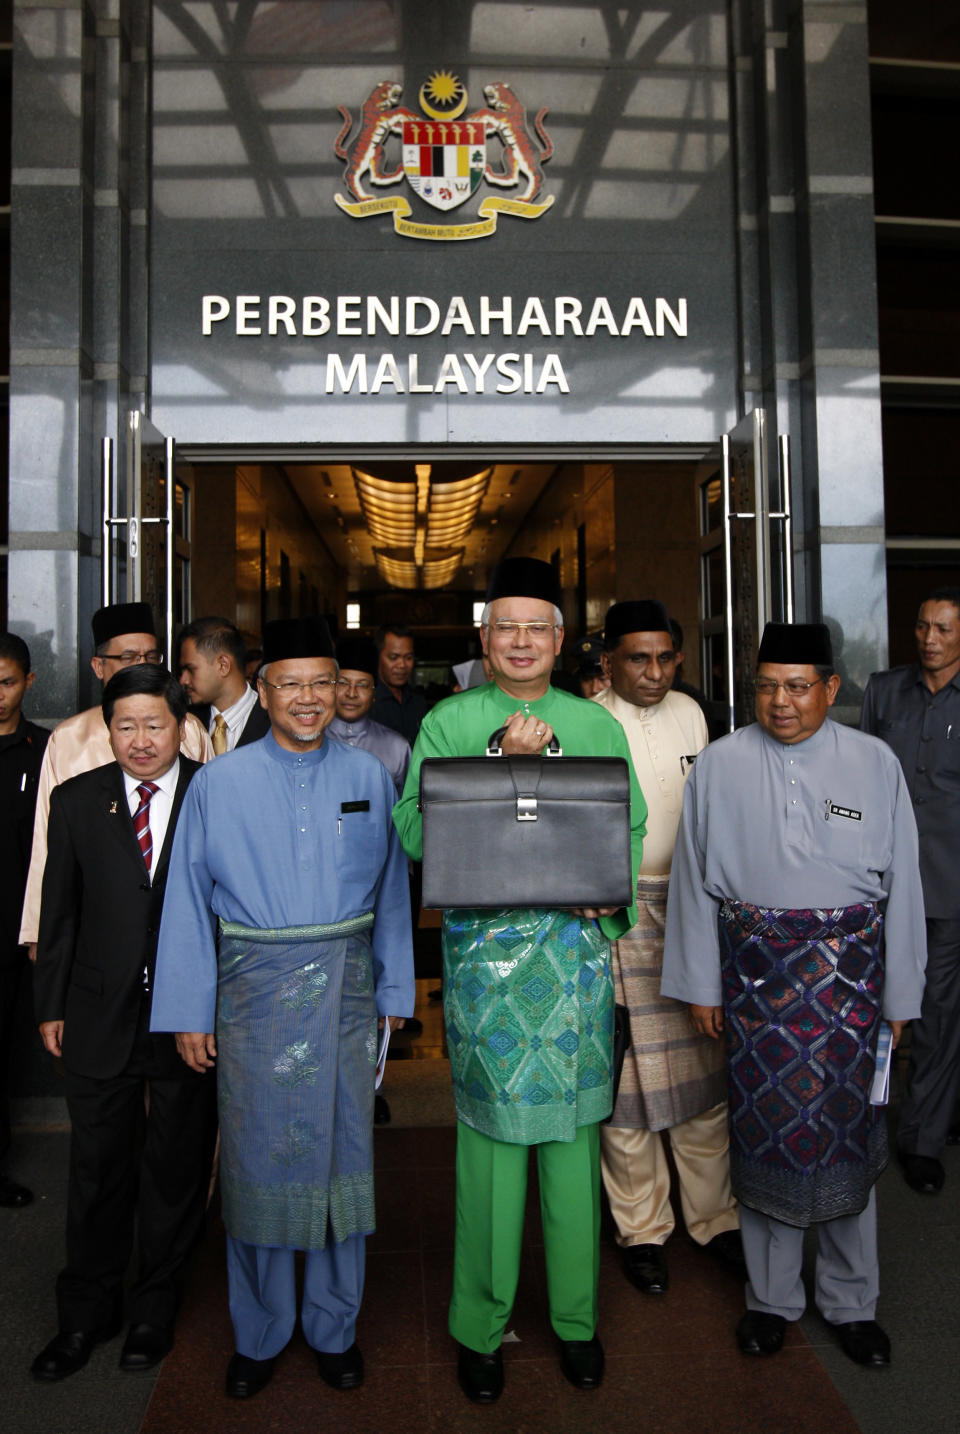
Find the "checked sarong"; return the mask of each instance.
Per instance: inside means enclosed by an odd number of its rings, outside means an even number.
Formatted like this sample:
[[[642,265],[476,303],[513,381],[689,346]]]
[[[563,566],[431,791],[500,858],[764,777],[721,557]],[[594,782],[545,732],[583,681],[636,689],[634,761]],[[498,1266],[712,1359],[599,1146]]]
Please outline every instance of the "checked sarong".
[[[881,1010],[883,979],[882,916],[871,903],[831,911],[767,909],[725,900],[719,914],[731,1123],[731,1175],[734,1192],[743,1204],[798,1227],[862,1211],[887,1158],[884,1110],[869,1104]]]

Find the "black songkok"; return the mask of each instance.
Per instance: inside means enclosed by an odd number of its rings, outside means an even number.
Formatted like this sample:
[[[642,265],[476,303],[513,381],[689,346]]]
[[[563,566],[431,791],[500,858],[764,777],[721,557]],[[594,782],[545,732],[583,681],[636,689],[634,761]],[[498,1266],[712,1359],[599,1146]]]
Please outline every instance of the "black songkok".
[[[828,627],[823,623],[795,624],[769,622],[765,626],[758,653],[758,664],[767,663],[824,666],[833,670],[833,659],[831,639]]]
[[[604,628],[604,640],[608,650],[615,648],[621,638],[631,633],[654,632],[671,633],[669,616],[663,604],[656,600],[647,599],[620,602],[613,605],[607,612]]]
[[[134,602],[113,605],[101,608],[94,613],[92,620],[92,630],[95,649],[101,647],[117,637],[130,634],[143,634],[156,635],[153,613],[149,604],[142,602]]]
[[[600,675],[603,671],[601,656],[603,649],[603,642],[601,636],[590,636],[583,639],[577,644],[577,663],[579,675],[583,678]]]
[[[327,625],[323,620],[315,617],[305,617],[294,619],[279,619],[266,624],[263,636],[263,665],[277,661],[305,658],[335,658],[334,648]]]
[[[503,559],[492,571],[485,602],[489,603],[501,598],[520,597],[539,599],[560,607],[561,595],[558,580],[552,565],[542,560],[520,557]]]
[[[336,645],[336,659],[341,669],[364,672],[376,676],[378,672],[379,655],[373,640],[360,636],[345,636]]]

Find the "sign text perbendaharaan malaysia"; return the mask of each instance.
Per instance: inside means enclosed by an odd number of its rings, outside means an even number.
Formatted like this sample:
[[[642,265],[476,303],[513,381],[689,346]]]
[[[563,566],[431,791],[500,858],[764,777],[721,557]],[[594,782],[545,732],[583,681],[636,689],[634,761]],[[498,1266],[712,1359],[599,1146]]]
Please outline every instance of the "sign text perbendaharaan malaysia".
[[[340,105],[344,123],[335,143],[336,156],[345,163],[344,182],[353,202],[335,194],[335,203],[354,221],[393,213],[395,234],[412,240],[463,241],[493,237],[500,214],[527,221],[541,219],[553,207],[554,195],[544,193],[544,167],[554,150],[545,126],[546,107],[538,112],[531,137],[524,106],[507,84],[497,81],[483,87],[487,105],[465,116],[468,94],[457,76],[439,70],[420,88],[421,115],[400,104],[401,84],[381,80],[361,106],[358,131],[347,145],[353,126],[351,111]],[[430,295],[208,294],[202,296],[201,332],[205,338],[226,330],[241,338],[418,337],[434,334],[449,338],[548,339],[553,336],[591,339],[599,335],[622,339],[687,338],[687,298],[646,300],[637,294],[616,306],[602,293],[588,296]],[[325,356],[325,393],[441,393],[449,388],[463,394],[570,393],[570,386],[558,353],[519,349],[485,350],[475,346],[444,354],[435,373],[422,373],[419,353],[328,351]],[[405,180],[420,201],[442,212],[453,211],[478,193],[482,182],[519,191],[514,197],[484,196],[471,223],[425,223],[412,219],[413,209],[406,195],[376,196],[365,186],[390,187]],[[400,143],[399,161],[392,165],[387,152],[391,141]],[[487,147],[490,140],[500,143],[496,162],[491,164]]]

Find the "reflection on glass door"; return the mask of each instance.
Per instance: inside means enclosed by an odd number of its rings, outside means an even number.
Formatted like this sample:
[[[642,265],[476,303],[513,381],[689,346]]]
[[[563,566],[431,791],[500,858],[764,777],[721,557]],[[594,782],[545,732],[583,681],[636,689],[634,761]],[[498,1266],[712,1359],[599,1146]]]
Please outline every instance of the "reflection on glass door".
[[[150,604],[164,640],[166,660],[171,659],[175,614],[174,588],[179,569],[180,582],[184,582],[183,553],[178,554],[176,520],[189,521],[189,499],[186,489],[177,494],[173,440],[162,435],[139,411],[128,413],[125,455],[125,482],[119,482],[114,441],[103,439],[102,458],[103,515],[102,538],[102,603],[144,601]],[[181,511],[175,512],[178,497]]]
[[[703,463],[697,477],[700,554],[701,666],[704,686],[716,724],[730,731],[753,720],[751,685],[762,628],[768,620],[793,621],[789,454],[789,443],[785,435],[780,441],[776,496],[772,497],[764,410],[752,410],[729,434],[723,435],[719,452]]]

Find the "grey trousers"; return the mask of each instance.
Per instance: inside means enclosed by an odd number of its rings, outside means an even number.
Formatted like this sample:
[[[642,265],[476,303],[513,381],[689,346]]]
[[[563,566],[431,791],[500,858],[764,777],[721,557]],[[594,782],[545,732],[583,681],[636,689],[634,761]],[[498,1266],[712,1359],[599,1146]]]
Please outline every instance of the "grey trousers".
[[[945,1142],[960,1088],[960,919],[928,918],[926,922],[928,955],[921,1017],[912,1023],[909,1077],[898,1132],[898,1145],[903,1152],[937,1158]]]
[[[871,1191],[867,1206],[861,1213],[815,1224],[818,1242],[815,1278],[815,1304],[828,1323],[839,1324],[874,1318],[879,1291],[875,1189]],[[791,1321],[799,1319],[807,1305],[802,1277],[804,1231],[740,1205],[740,1226],[747,1268],[746,1307],[779,1315]]]

